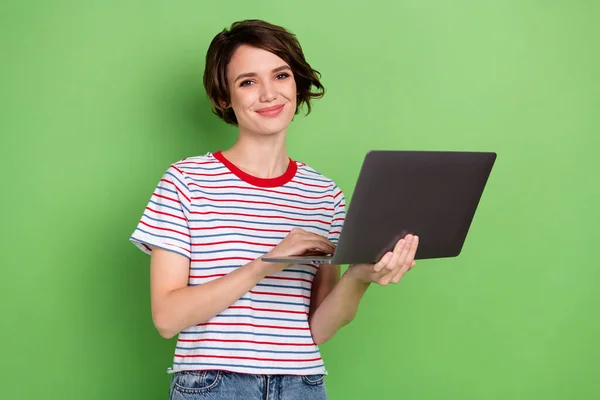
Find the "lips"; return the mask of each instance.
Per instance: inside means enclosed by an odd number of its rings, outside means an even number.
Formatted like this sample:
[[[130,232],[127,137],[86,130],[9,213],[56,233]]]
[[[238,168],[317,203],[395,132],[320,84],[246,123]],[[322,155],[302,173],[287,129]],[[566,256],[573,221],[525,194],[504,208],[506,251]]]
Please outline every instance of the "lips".
[[[285,105],[278,105],[276,106],[268,107],[257,110],[256,112],[262,116],[271,117],[277,116],[283,109]]]

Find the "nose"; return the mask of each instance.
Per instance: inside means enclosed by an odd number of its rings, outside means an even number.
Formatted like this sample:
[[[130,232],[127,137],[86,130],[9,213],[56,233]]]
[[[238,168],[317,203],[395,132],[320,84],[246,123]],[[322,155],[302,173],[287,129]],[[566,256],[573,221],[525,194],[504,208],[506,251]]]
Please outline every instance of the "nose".
[[[261,85],[260,101],[263,102],[270,102],[274,101],[277,97],[276,89],[275,88],[273,83],[269,82],[266,82]]]

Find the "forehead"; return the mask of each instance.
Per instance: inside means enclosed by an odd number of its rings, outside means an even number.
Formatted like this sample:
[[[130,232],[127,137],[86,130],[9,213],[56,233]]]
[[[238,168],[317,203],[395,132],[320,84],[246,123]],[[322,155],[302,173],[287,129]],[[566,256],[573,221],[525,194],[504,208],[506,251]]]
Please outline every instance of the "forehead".
[[[227,77],[232,78],[243,73],[251,73],[262,74],[269,73],[274,69],[281,66],[288,65],[285,61],[276,55],[266,50],[246,45],[242,45],[235,51],[227,67]]]

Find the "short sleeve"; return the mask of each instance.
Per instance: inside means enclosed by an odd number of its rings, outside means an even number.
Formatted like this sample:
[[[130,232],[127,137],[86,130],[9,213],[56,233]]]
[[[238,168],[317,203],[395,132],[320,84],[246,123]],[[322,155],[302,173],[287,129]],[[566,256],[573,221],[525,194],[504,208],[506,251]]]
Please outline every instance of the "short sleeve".
[[[135,230],[129,240],[147,254],[151,254],[151,246],[175,252],[191,259],[191,238],[189,226],[190,206],[190,191],[183,172],[172,164],[163,175],[155,189],[141,217]]]
[[[346,210],[345,197],[342,190],[334,184],[333,190],[332,197],[333,195],[334,211],[333,216],[331,222],[328,238],[331,242],[337,245],[338,240],[341,233],[341,230],[345,220]]]

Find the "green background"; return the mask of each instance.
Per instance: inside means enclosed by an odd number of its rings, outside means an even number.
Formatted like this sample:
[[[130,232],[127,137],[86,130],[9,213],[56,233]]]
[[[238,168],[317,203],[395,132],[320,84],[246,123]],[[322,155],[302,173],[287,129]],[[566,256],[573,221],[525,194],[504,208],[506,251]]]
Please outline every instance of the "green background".
[[[365,151],[372,149],[482,150],[498,152],[498,159],[460,258],[422,261],[398,286],[370,288],[354,322],[321,348],[330,373],[327,380],[331,399],[591,399],[600,397],[600,344],[598,243],[600,90],[598,1],[459,1],[427,0],[381,1],[223,2],[181,1],[50,1],[0,2],[0,103],[2,187],[0,397],[8,399],[166,399],[174,340],[162,340],[152,326],[149,304],[148,257],[127,242],[157,181],[171,161],[226,147],[235,141],[235,132],[211,114],[201,81],[205,51],[213,35],[237,19],[262,18],[287,27],[298,35],[310,63],[322,73],[327,93],[308,118],[297,117],[289,133],[290,154],[336,180],[349,198]]]

